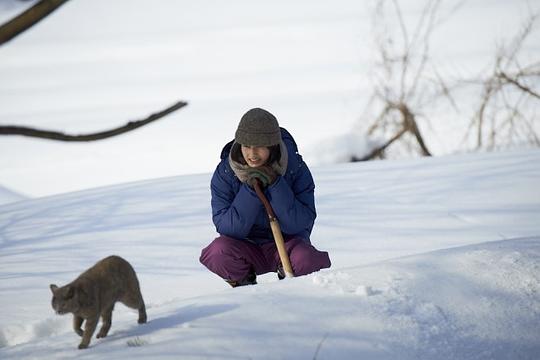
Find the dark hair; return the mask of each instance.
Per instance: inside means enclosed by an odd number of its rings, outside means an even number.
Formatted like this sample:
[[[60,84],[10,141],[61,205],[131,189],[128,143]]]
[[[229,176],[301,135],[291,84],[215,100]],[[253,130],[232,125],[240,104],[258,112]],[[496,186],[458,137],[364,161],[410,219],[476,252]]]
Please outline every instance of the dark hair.
[[[241,144],[235,142],[231,149],[231,158],[235,161],[244,165],[247,164],[242,154],[241,149]],[[275,162],[279,162],[281,158],[280,144],[276,144],[278,145],[273,145],[268,147],[270,154],[266,164],[271,164]]]

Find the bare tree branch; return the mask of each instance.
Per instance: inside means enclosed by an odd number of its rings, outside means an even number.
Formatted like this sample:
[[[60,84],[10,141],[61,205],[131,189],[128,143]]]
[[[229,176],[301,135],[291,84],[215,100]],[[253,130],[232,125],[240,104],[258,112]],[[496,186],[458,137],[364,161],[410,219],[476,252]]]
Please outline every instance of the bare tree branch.
[[[383,144],[384,145],[379,146],[373,150],[367,155],[361,158],[352,157],[351,161],[353,162],[362,161],[366,161],[381,157],[385,150],[393,143],[400,138],[408,131],[406,128],[402,128],[401,130],[396,133],[393,137]]]
[[[417,152],[425,156],[432,156],[418,125],[416,114],[420,114],[424,98],[443,89],[447,90],[442,81],[436,83],[426,78],[425,74],[429,58],[429,39],[434,30],[436,16],[441,0],[427,0],[422,10],[420,18],[413,28],[411,37],[401,8],[397,0],[378,0],[376,7],[376,21],[373,25],[376,40],[377,56],[380,61],[377,65],[373,75],[376,81],[373,99],[372,103],[378,110],[367,129],[367,136],[379,136],[390,139],[362,158],[352,158],[353,161],[367,160],[384,156],[384,153],[389,146],[399,141],[408,151]],[[386,6],[391,13],[393,21],[397,23],[399,32],[393,35],[385,26],[389,21],[389,15],[384,12]],[[425,119],[424,124],[429,125],[429,119]]]
[[[434,74],[436,78],[436,82],[435,80],[436,85],[440,88],[440,92],[436,93],[434,97],[442,96],[447,99],[450,104],[455,111],[459,113],[459,108],[455,99],[453,95],[452,94],[452,89],[450,88],[437,70],[438,69],[433,69]]]
[[[424,156],[431,156],[431,154],[427,147],[419,129],[417,125],[416,118],[415,116],[407,105],[403,103],[395,104],[394,103],[393,108],[397,109],[401,115],[403,120],[404,128],[409,132],[413,134],[417,141],[421,149]]]
[[[440,0],[433,1],[429,1],[423,11],[422,15],[422,19],[418,27],[417,35],[414,36],[419,38],[422,34],[422,41],[418,46],[422,48],[421,60],[413,77],[413,84],[410,88],[406,96],[406,98],[413,96],[420,81],[423,77],[424,69],[429,58],[430,38],[435,28],[435,21],[438,10],[440,4]],[[421,31],[423,27],[422,24],[427,17],[427,25],[425,26],[425,30]],[[415,42],[412,42],[410,47],[415,46]]]
[[[80,135],[73,135],[60,132],[38,129],[31,127],[4,125],[0,125],[0,135],[18,135],[59,141],[74,142],[81,142],[94,141],[108,138],[125,133],[146,125],[159,119],[187,105],[187,102],[180,101],[173,105],[142,120],[132,121],[123,126],[106,131],[95,133]],[[28,29],[49,15],[69,0],[42,0],[37,2],[32,6],[6,23],[0,26],[0,45],[4,44]]]
[[[402,66],[402,70],[400,80],[400,91],[401,96],[405,96],[405,84],[408,67],[409,63],[410,53],[410,47],[407,29],[404,21],[401,9],[397,2],[397,0],[393,0],[395,10],[400,26],[401,31],[403,38],[403,50],[401,56],[399,56]],[[404,98],[400,98],[400,101],[404,101]]]
[[[478,108],[470,123],[466,136],[472,133],[473,128],[476,132],[476,148],[479,149],[485,146],[489,149],[494,149],[499,146],[527,143],[537,145],[538,136],[534,124],[536,117],[530,114],[535,105],[527,106],[530,102],[540,100],[540,94],[527,84],[537,81],[540,77],[540,62],[536,61],[524,67],[520,65],[519,56],[525,42],[532,32],[535,23],[540,15],[536,13],[529,16],[515,36],[508,43],[500,45],[496,52],[495,60],[490,74],[482,83],[482,94]],[[509,88],[514,88],[518,91],[510,91]]]
[[[514,85],[524,92],[525,92],[534,97],[540,100],[540,94],[537,93],[532,90],[528,87],[522,84],[514,77],[508,76],[505,72],[501,72],[497,74],[500,78],[504,79],[505,81]]]
[[[25,11],[6,23],[0,26],[0,45],[4,44],[28,29],[46,17],[69,0],[41,0]]]
[[[12,126],[0,126],[0,135],[19,135],[60,141],[73,142],[79,142],[94,141],[108,138],[128,132],[148,124],[157,120],[187,105],[187,102],[181,101],[163,110],[153,114],[143,120],[131,121],[123,126],[106,131],[82,135],[73,135],[65,134],[60,132],[43,130],[28,127]]]

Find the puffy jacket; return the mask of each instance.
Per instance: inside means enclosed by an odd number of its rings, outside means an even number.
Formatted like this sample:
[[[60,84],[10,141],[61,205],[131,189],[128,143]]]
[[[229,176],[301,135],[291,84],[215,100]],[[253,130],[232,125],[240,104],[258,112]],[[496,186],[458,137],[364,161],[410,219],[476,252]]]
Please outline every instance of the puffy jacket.
[[[228,157],[234,140],[224,146],[221,155],[221,161],[214,172],[211,182],[211,201],[213,221],[219,234],[260,244],[269,241],[273,241],[268,216],[260,200],[252,188],[239,180],[230,166]],[[308,242],[316,215],[314,200],[314,182],[309,169],[298,152],[297,146],[293,138],[285,129],[281,128],[282,139],[287,149],[288,159],[286,171],[283,176],[279,176],[274,183],[267,187],[264,191],[274,211],[286,241],[293,237],[300,237]]]

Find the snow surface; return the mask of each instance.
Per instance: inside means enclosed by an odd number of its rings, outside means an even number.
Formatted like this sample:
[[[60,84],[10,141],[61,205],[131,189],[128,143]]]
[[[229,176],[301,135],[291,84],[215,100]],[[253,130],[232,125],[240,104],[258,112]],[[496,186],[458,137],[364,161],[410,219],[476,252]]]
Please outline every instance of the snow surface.
[[[0,184],[30,196],[42,196],[137,180],[186,174],[211,172],[224,142],[232,137],[241,115],[253,106],[269,109],[295,137],[310,165],[322,160],[340,160],[347,149],[342,141],[353,129],[362,128],[359,120],[373,91],[375,52],[371,29],[374,1],[342,0],[276,0],[269,2],[246,0],[161,0],[150,3],[145,0],[74,0],[67,3],[37,25],[0,48],[0,123],[37,127],[77,134],[105,130],[145,117],[180,100],[189,101],[189,106],[152,124],[125,135],[93,143],[73,144],[11,136],[0,138]],[[529,12],[540,9],[539,1],[473,0],[446,0],[441,3],[441,17],[446,19],[433,34],[430,55],[441,76],[449,79],[478,77],[491,64],[496,45],[513,36]],[[459,149],[470,114],[465,108],[459,113],[437,109],[432,118],[433,129],[421,123],[428,145],[434,154],[449,154]],[[423,1],[400,1],[410,36],[423,8]],[[524,50],[535,62],[539,57],[540,32],[535,32]],[[19,1],[5,0],[5,9],[23,5]],[[317,151],[321,142],[326,144],[324,153]],[[336,158],[329,151],[337,146]]]
[[[0,186],[0,205],[18,201],[25,199],[26,199],[26,197],[13,191],[2,186]]]
[[[336,165],[314,168],[318,216],[312,238],[318,248],[329,251],[333,268],[302,277],[278,281],[274,273],[259,277],[259,285],[233,289],[198,263],[199,252],[215,235],[210,216],[209,174],[182,176],[126,184],[0,205],[0,359],[60,359],[64,358],[103,359],[538,359],[540,344],[540,151],[517,151],[511,152]],[[138,326],[136,313],[120,304],[116,308],[109,337],[93,341],[89,350],[77,350],[79,338],[71,329],[71,316],[55,316],[50,305],[49,283],[65,284],[101,258],[114,253],[129,260],[138,273],[148,310],[149,323]]]

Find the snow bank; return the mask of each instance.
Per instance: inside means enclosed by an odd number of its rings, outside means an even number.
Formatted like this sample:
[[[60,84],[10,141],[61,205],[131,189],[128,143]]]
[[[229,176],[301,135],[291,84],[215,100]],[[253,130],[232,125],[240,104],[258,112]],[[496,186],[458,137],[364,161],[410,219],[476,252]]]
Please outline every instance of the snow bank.
[[[0,205],[14,202],[19,201],[26,199],[26,197],[6,188],[2,186],[0,186]]]
[[[375,149],[378,143],[370,139],[364,134],[353,131],[350,133],[336,136],[321,140],[317,145],[313,145],[307,148],[304,157],[308,163],[318,166],[339,163],[351,162],[352,159],[362,159]]]
[[[67,329],[68,319],[47,318],[44,322],[26,328],[20,327],[17,335],[27,340],[26,344],[0,349],[0,354],[9,358],[22,358],[45,354],[49,357],[60,358],[79,356],[98,359],[107,356],[113,358],[157,358],[174,357],[186,359],[217,358],[290,359],[435,359],[533,359],[540,351],[540,271],[540,237],[493,242],[445,250],[358,267],[327,271],[300,278],[245,288],[223,290],[210,296],[178,300],[150,308],[151,319],[147,325],[137,326],[135,313],[122,314],[121,320],[114,323],[111,336],[104,340],[94,340],[92,349],[82,352],[76,349],[77,336]]]
[[[6,204],[0,208],[0,358],[146,358],[359,359],[534,359],[540,350],[540,195],[540,151],[519,151],[494,154],[465,155],[403,161],[391,161],[334,165],[314,169],[318,215],[311,241],[320,249],[329,251],[333,268],[304,277],[278,281],[274,273],[261,276],[256,286],[233,289],[198,263],[199,252],[216,235],[211,220],[209,188],[210,174],[166,178]],[[90,350],[77,351],[78,337],[71,329],[70,316],[55,316],[50,305],[49,283],[65,284],[104,256],[116,254],[128,259],[137,271],[148,310],[149,324],[137,325],[137,313],[119,304],[115,310],[109,338],[92,340]]]

